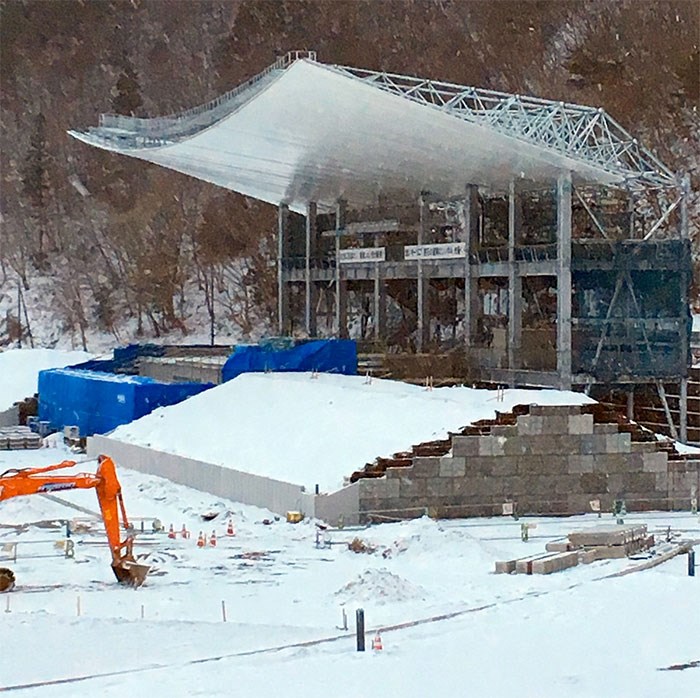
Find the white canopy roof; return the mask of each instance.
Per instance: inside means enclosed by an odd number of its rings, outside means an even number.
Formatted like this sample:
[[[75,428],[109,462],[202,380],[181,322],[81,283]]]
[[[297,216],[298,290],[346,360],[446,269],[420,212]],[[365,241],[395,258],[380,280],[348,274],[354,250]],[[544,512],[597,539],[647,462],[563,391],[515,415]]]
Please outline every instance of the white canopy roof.
[[[376,201],[377,195],[413,195],[426,190],[450,197],[462,193],[467,182],[495,189],[506,189],[512,178],[525,187],[550,185],[560,173],[571,172],[574,182],[641,188],[674,186],[675,175],[600,109],[487,91],[456,85],[318,63],[314,53],[292,52],[238,88],[205,105],[172,116],[149,119],[102,115],[99,127],[70,134],[97,147],[147,160],[272,204],[287,203],[293,210],[304,211],[309,201],[316,201],[321,210],[332,208],[338,199],[345,199],[352,208]]]

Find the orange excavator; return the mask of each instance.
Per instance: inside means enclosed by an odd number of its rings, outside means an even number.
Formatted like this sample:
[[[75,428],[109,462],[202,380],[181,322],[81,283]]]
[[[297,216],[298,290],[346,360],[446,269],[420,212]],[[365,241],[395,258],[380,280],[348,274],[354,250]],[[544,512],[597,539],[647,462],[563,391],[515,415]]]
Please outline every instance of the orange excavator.
[[[53,493],[58,491],[95,488],[112,556],[112,568],[119,583],[135,587],[140,586],[145,580],[149,567],[137,562],[133,554],[133,536],[127,535],[121,540],[120,528],[122,524],[126,530],[130,529],[123,502],[120,484],[117,477],[114,461],[106,456],[99,456],[96,474],[82,473],[71,475],[58,475],[50,474],[54,471],[75,466],[76,461],[67,461],[41,468],[11,469],[0,475],[0,502],[16,496]],[[0,592],[10,590],[14,587],[15,579],[13,572],[6,568],[0,568]]]

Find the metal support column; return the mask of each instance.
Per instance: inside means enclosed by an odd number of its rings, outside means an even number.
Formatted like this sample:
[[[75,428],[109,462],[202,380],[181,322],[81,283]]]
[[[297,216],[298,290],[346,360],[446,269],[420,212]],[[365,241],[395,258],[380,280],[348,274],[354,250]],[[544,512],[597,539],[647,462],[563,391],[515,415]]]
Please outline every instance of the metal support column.
[[[278,335],[283,336],[289,333],[289,286],[285,279],[284,260],[287,255],[288,235],[289,208],[287,204],[281,203],[278,208],[278,240],[277,263],[278,289]]]
[[[315,202],[309,202],[307,209],[306,224],[305,231],[306,235],[305,254],[305,329],[308,337],[315,337],[317,333],[316,310],[316,286],[311,277],[311,259],[316,250],[317,244],[317,225],[316,221],[317,207]]]
[[[429,312],[429,299],[428,295],[429,287],[424,275],[423,261],[419,259],[417,263],[417,353],[423,352],[429,333],[430,321]],[[426,237],[426,231],[428,215],[427,203],[424,196],[421,195],[419,204],[420,208],[420,223],[418,233],[418,245],[424,244]]]
[[[340,235],[345,225],[347,204],[344,200],[338,200],[336,204],[335,234],[335,320],[337,336],[340,338],[347,338],[347,282],[341,278],[341,266],[339,262],[340,242]]]
[[[469,184],[467,188],[463,205],[463,221],[465,249],[465,278],[464,301],[464,335],[466,347],[473,347],[476,343],[476,329],[478,313],[478,276],[474,273],[471,263],[471,256],[478,251],[478,186]]]
[[[557,187],[557,369],[561,389],[571,389],[572,377],[572,344],[571,321],[572,308],[571,255],[572,223],[572,182],[570,173],[563,173],[558,176]]]
[[[522,281],[518,273],[515,255],[515,246],[519,242],[520,224],[517,196],[515,190],[515,183],[511,180],[509,187],[508,247],[508,366],[511,371],[510,387],[514,387],[514,370],[520,367],[520,355],[522,328]]]
[[[686,376],[681,378],[680,386],[679,405],[679,436],[681,442],[687,443],[688,439],[687,431],[688,421],[688,378]],[[689,227],[688,202],[691,190],[690,185],[690,178],[689,174],[685,174],[682,179],[681,185],[682,195],[680,214],[680,231],[682,239],[687,239],[689,235]],[[682,292],[685,304],[688,305],[688,289],[689,281],[686,271],[682,272],[681,285]],[[686,367],[689,362],[689,353],[688,338],[684,337],[682,341],[681,360]]]
[[[634,387],[632,387],[628,390],[627,397],[627,417],[630,421],[634,421]]]
[[[688,424],[688,414],[687,410],[688,392],[688,378],[682,378],[680,383],[679,418],[679,439],[682,443],[687,444],[688,440],[687,428]]]

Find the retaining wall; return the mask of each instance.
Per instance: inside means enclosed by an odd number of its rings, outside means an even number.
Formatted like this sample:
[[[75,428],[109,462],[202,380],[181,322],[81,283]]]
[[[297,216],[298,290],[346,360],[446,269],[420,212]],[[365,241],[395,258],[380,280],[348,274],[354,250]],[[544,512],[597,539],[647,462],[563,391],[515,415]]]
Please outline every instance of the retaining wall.
[[[412,456],[408,466],[387,468],[384,476],[358,479],[361,519],[404,518],[423,515],[424,511],[437,518],[503,515],[503,503],[514,502],[517,513],[570,514],[591,511],[591,500],[600,500],[602,511],[611,511],[615,499],[625,499],[628,510],[659,510],[689,507],[693,489],[700,493],[700,460],[678,458],[670,461],[666,450],[656,441],[633,442],[631,433],[621,431],[616,423],[596,423],[587,406],[532,406],[527,414],[521,414],[508,425],[493,424],[481,434],[453,434],[450,441],[451,449],[444,455]]]
[[[289,511],[302,511],[307,516],[321,518],[334,525],[341,515],[346,524],[358,523],[359,488],[355,483],[334,493],[317,495],[306,492],[301,486],[189,458],[119,441],[103,436],[96,435],[87,439],[87,453],[91,458],[103,453],[112,457],[116,464],[141,472],[162,477],[197,490],[245,504],[261,507],[283,516]]]

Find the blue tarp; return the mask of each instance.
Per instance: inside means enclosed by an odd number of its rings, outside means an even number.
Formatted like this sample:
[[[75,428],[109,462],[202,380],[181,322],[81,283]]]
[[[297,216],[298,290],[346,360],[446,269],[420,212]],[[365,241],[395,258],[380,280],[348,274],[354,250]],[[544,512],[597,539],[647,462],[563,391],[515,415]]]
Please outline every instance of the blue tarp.
[[[78,425],[81,436],[108,432],[120,425],[128,423],[149,413],[158,407],[172,405],[213,386],[212,384],[188,383],[165,384],[146,377],[118,375],[101,372],[71,368],[43,370],[39,374],[39,419],[49,421],[53,428],[60,429],[67,425]]]
[[[222,368],[222,378],[224,382],[234,378],[242,373],[271,371],[280,372],[301,372],[314,371],[353,375],[357,374],[357,353],[355,340],[311,340],[289,347],[271,341],[263,344],[251,346],[237,346]]]

